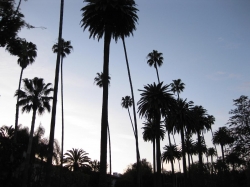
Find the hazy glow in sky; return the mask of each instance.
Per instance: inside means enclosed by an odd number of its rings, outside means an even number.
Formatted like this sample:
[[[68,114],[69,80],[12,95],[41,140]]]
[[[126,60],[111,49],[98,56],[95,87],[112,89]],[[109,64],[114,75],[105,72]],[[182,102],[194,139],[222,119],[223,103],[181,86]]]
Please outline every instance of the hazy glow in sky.
[[[250,11],[250,1],[246,0],[239,1],[231,0],[216,1],[194,0],[187,1],[181,0],[161,0],[151,1],[137,0],[139,21],[134,36],[126,39],[127,49],[134,89],[136,103],[140,98],[139,91],[143,86],[157,81],[155,69],[148,66],[146,60],[147,54],[153,50],[157,50],[163,53],[164,63],[159,70],[160,80],[167,84],[179,78],[186,84],[186,88],[180,97],[185,99],[194,101],[194,105],[202,105],[210,114],[215,116],[216,122],[212,129],[216,130],[221,126],[225,125],[229,117],[228,113],[233,107],[232,100],[244,95],[248,95],[250,90]],[[102,71],[103,61],[103,40],[98,41],[89,38],[88,30],[84,32],[80,26],[81,14],[80,10],[84,5],[83,1],[77,0],[65,0],[63,35],[64,40],[70,40],[75,50],[64,59],[64,91],[65,123],[65,151],[74,148],[81,148],[89,153],[89,158],[99,160],[100,144],[100,132],[102,97],[102,90],[93,84],[96,73]],[[130,89],[121,40],[116,43],[112,41],[110,51],[110,68],[111,84],[109,92],[109,118],[112,146],[112,171],[122,173],[129,164],[136,162],[135,142],[127,111],[121,108],[121,98],[130,94]],[[21,10],[27,22],[37,27],[42,26],[47,29],[40,29],[22,30],[19,35],[36,44],[38,49],[38,55],[33,65],[27,67],[24,71],[23,78],[30,78],[39,77],[44,78],[45,82],[54,84],[54,77],[56,58],[51,49],[57,41],[58,33],[60,0],[30,0],[21,4]],[[14,125],[16,99],[13,94],[17,88],[21,69],[17,63],[17,58],[9,55],[2,47],[0,53],[1,58],[0,69],[0,113],[1,117],[0,125]],[[145,158],[152,163],[152,143],[142,141],[142,133],[143,119],[138,118],[139,142],[141,158]],[[36,128],[40,123],[46,128],[46,136],[49,137],[51,114],[46,113],[41,117],[36,118]],[[57,113],[55,138],[60,141],[61,135],[61,116],[60,93],[59,91]],[[19,123],[25,126],[30,126],[32,114],[20,114]],[[207,144],[211,146],[211,136],[209,132],[205,135]],[[166,138],[162,143],[161,147],[169,143]],[[180,137],[177,133],[176,140],[180,146]],[[170,170],[169,163],[164,168]],[[178,170],[177,164],[174,170]]]

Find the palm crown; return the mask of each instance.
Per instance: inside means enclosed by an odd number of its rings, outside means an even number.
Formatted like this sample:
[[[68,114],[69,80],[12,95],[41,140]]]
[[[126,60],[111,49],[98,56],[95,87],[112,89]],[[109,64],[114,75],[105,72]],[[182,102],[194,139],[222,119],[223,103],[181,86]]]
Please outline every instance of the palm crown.
[[[74,49],[73,48],[71,44],[71,41],[66,41],[63,39],[61,40],[62,44],[61,56],[64,58],[72,52],[70,51]],[[52,49],[54,53],[57,53],[58,51],[58,43],[57,43],[53,45]]]
[[[119,37],[123,36],[127,37],[128,36],[133,35],[133,30],[136,29],[135,25],[138,19],[137,13],[138,9],[135,8],[136,4],[135,4],[134,0],[84,0],[88,4],[80,10],[84,13],[82,13],[81,27],[83,27],[84,31],[87,27],[90,33],[90,38],[93,37],[93,38],[97,37],[98,41],[103,36],[107,28],[111,33],[111,37],[117,41]]]

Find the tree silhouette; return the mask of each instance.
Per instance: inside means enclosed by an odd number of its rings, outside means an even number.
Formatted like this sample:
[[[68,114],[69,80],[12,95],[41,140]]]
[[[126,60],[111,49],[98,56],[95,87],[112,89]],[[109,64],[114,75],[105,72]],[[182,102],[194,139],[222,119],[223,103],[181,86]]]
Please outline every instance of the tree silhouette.
[[[21,40],[19,44],[20,48],[20,50],[18,53],[18,59],[17,61],[21,68],[21,72],[20,74],[18,90],[20,90],[22,77],[23,73],[23,71],[26,67],[34,62],[37,55],[37,50],[36,45],[30,42],[28,42],[25,40]],[[19,96],[17,95],[16,113],[15,120],[15,129],[14,142],[16,142],[17,130],[16,130],[18,125],[19,109],[18,100],[19,102]]]
[[[72,148],[72,150],[68,150],[64,155],[64,161],[63,159],[64,167],[65,167],[72,171],[77,171],[82,167],[89,167],[89,163],[90,159],[88,156],[88,153],[81,149],[76,149]]]
[[[126,109],[128,110],[128,112],[130,119],[133,131],[133,133],[136,139],[136,135],[134,127],[130,113],[129,108],[130,107],[133,105],[133,101],[131,97],[129,96],[124,96],[126,97],[122,97],[122,99],[121,106]]]
[[[185,84],[180,80],[182,79],[176,79],[178,80],[173,80],[173,83],[169,84],[171,85],[171,89],[175,95],[175,93],[177,93],[178,99],[179,101],[179,95],[181,91],[182,93],[185,88]]]
[[[27,186],[27,179],[29,167],[30,157],[32,146],[33,136],[35,123],[36,115],[37,111],[39,115],[43,115],[46,110],[50,113],[50,103],[49,103],[53,98],[48,96],[53,90],[52,88],[48,88],[51,86],[51,83],[45,84],[43,79],[35,77],[36,78],[30,79],[23,79],[24,85],[24,90],[26,91],[18,90],[16,91],[15,96],[18,96],[20,99],[18,103],[18,105],[23,106],[22,108],[22,112],[26,112],[29,113],[32,109],[33,113],[32,117],[31,128],[29,138],[29,142],[27,151],[26,155],[25,168],[23,180],[23,186]]]
[[[176,145],[170,145],[172,146],[166,145],[165,146],[163,149],[165,150],[162,154],[163,163],[164,161],[169,162],[171,162],[171,166],[172,164],[175,160],[175,159],[180,160],[181,158],[181,152],[178,150]],[[172,165],[172,174],[174,174],[174,168]]]
[[[94,83],[101,88],[103,88],[103,73],[101,72],[102,73],[97,73],[97,75],[94,79]],[[111,77],[109,75],[108,77],[108,83],[110,86],[110,81]]]
[[[104,35],[104,53],[103,72],[104,76],[103,87],[103,97],[101,131],[101,135],[100,174],[100,181],[99,186],[106,186],[106,174],[107,152],[107,137],[108,115],[108,86],[109,64],[109,58],[110,44],[111,38],[114,38],[116,42],[120,36],[129,36],[132,32],[130,23],[134,23],[134,8],[135,4],[133,0],[118,0],[120,1],[112,0],[86,0],[87,5],[81,9],[82,13],[81,27],[83,27],[83,30],[88,29],[90,32],[90,37],[101,39]]]
[[[163,54],[157,51],[158,50],[153,50],[152,52],[147,55],[147,60],[148,58],[147,62],[151,68],[151,66],[154,66],[155,67],[157,75],[158,81],[158,83],[160,83],[159,74],[158,75],[158,70],[157,66],[159,66],[160,67],[163,63],[164,57],[163,59]]]
[[[138,90],[142,92],[140,95],[141,95],[141,97],[137,104],[138,104],[138,112],[141,117],[146,117],[149,115],[154,119],[156,127],[156,130],[160,128],[161,115],[165,116],[165,113],[162,112],[170,108],[171,104],[173,101],[172,94],[169,93],[168,86],[166,85],[162,86],[163,82],[162,82],[156,85],[155,83],[144,86],[144,90]],[[156,164],[157,172],[157,186],[162,186],[161,175],[161,164],[160,143],[160,134],[156,132],[156,154],[157,166]]]
[[[64,112],[63,95],[63,59],[67,56],[65,55],[69,55],[73,49],[73,47],[71,45],[71,41],[66,41],[63,39],[62,38],[61,45],[62,47],[60,51],[61,53],[61,96],[62,114],[62,133],[61,150],[61,170],[62,168],[63,157],[64,145]],[[57,43],[53,45],[52,50],[54,53],[58,53],[59,51],[59,47],[58,43]],[[61,173],[60,176],[61,178]]]

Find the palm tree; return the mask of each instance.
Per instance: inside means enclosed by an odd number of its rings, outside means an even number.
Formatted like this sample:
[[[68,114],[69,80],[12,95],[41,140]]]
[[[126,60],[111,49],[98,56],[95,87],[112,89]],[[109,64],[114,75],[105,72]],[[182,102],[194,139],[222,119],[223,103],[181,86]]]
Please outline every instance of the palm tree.
[[[60,65],[60,61],[62,46],[62,36],[63,20],[64,2],[64,0],[61,0],[60,7],[60,16],[59,25],[58,44],[58,49],[59,49],[57,53],[56,66],[55,73],[54,86],[53,103],[52,108],[51,123],[50,130],[49,143],[48,156],[47,163],[46,180],[46,186],[50,186],[50,178],[51,172],[53,151],[54,141],[55,128],[56,116],[57,97],[58,89],[59,73]]]
[[[170,84],[172,89],[171,89],[175,95],[175,93],[177,93],[178,99],[179,101],[179,95],[181,91],[182,93],[185,88],[185,84],[180,80],[182,79],[176,79],[178,80],[173,80],[173,83]]]
[[[94,83],[97,83],[95,84],[101,88],[103,87],[103,78],[104,76],[102,72],[101,73],[97,73],[97,75],[94,79]],[[111,77],[109,75],[108,77],[108,85],[110,85],[110,81]]]
[[[163,149],[165,150],[162,154],[163,163],[164,161],[169,162],[171,162],[172,167],[172,174],[174,174],[174,166],[172,164],[175,160],[175,159],[180,160],[181,158],[181,152],[178,150],[176,145],[170,145],[172,146],[166,145],[165,146]]]
[[[61,150],[61,170],[62,168],[63,160],[64,142],[64,113],[63,96],[63,59],[67,56],[65,55],[69,55],[73,49],[73,47],[71,45],[71,41],[66,41],[63,39],[61,39],[61,51],[60,49],[61,57],[61,95],[62,113],[62,133]],[[54,53],[58,53],[59,51],[59,44],[57,43],[53,45],[52,50]],[[60,176],[61,178],[61,174],[60,172]]]
[[[159,74],[158,75],[158,70],[157,66],[159,66],[160,67],[163,63],[164,57],[163,59],[163,54],[157,51],[158,50],[153,50],[152,52],[147,55],[147,60],[148,58],[147,62],[150,67],[153,66],[155,67],[157,75],[158,81],[158,83],[160,83]]]
[[[181,134],[182,150],[183,171],[184,173],[184,185],[186,185],[187,177],[186,155],[185,155],[186,153],[184,129],[188,129],[191,122],[192,122],[192,118],[190,112],[193,106],[193,102],[191,101],[187,102],[186,100],[188,99],[182,100],[184,99],[178,99],[176,105],[176,110],[172,112],[174,112],[175,125],[174,128],[177,132]]]
[[[37,55],[37,50],[36,45],[31,42],[27,42],[26,40],[20,40],[20,50],[18,53],[18,57],[19,57],[17,61],[21,68],[21,72],[20,74],[18,90],[20,90],[22,77],[23,73],[23,71],[26,67],[34,62]],[[19,115],[19,106],[18,104],[19,98],[18,94],[17,97],[16,111],[15,124],[15,128],[14,141],[16,144],[17,134],[18,119]]]
[[[103,97],[101,131],[101,135],[100,174],[100,179],[99,186],[106,186],[106,174],[107,152],[107,137],[108,115],[108,86],[109,64],[109,55],[111,38],[114,38],[116,42],[120,36],[129,36],[133,31],[131,23],[134,23],[134,15],[135,5],[134,0],[84,0],[88,4],[81,9],[82,13],[81,27],[83,27],[83,30],[88,29],[90,32],[90,37],[101,39],[104,35],[104,53],[103,72],[104,76],[103,87]]]
[[[100,162],[96,160],[92,160],[94,161],[89,161],[90,166],[92,171],[97,172],[99,172],[100,168]]]
[[[35,124],[36,115],[37,111],[39,115],[43,115],[46,110],[50,113],[50,102],[53,98],[48,96],[53,90],[51,87],[50,89],[51,83],[45,84],[43,79],[35,77],[36,78],[30,79],[23,79],[24,85],[24,91],[20,90],[16,90],[15,96],[19,96],[20,100],[19,99],[18,105],[23,106],[22,108],[22,112],[26,112],[29,113],[32,109],[33,111],[32,120],[31,124],[31,128],[29,138],[29,142],[27,151],[26,155],[25,168],[23,181],[23,185],[26,186],[27,184],[27,179],[29,167],[30,157],[32,146],[33,136]]]
[[[64,159],[63,162],[65,167],[72,171],[77,171],[82,167],[89,167],[90,158],[88,157],[88,153],[81,149],[76,149],[72,148],[72,150],[68,150],[64,155]]]
[[[216,156],[217,154],[216,150],[212,147],[211,147],[207,149],[207,156],[210,156],[211,158],[211,174],[213,174],[213,156]]]
[[[142,123],[144,124],[144,127],[142,127],[143,131],[142,133],[143,135],[143,140],[147,142],[147,141],[151,141],[153,144],[153,171],[155,176],[155,165],[156,161],[155,156],[155,144],[156,134],[157,132],[156,125],[153,118],[148,117],[146,121],[146,122]],[[159,130],[158,134],[160,135],[160,139],[164,139],[165,132],[164,127],[164,125],[160,125],[160,129],[159,127],[158,132]]]
[[[228,144],[233,143],[234,139],[230,136],[230,132],[228,128],[224,126],[225,127],[220,127],[219,130],[215,131],[214,135],[212,139],[213,143],[221,146],[222,155],[223,161],[223,163],[225,163],[224,148],[224,146]]]
[[[121,106],[126,109],[128,110],[128,112],[130,119],[133,131],[133,133],[136,139],[136,137],[135,131],[134,127],[130,113],[129,106],[130,108],[133,104],[133,101],[131,97],[129,96],[124,96],[126,97],[122,97],[122,99]]]
[[[143,117],[152,117],[155,122],[156,129],[160,129],[161,115],[165,116],[165,111],[163,114],[163,111],[169,110],[173,101],[172,93],[171,95],[167,85],[162,86],[163,82],[160,83],[156,85],[155,83],[144,86],[144,90],[138,90],[142,92],[141,97],[137,104],[138,104],[138,111],[140,116]],[[156,154],[157,166],[156,164],[157,172],[157,186],[162,186],[160,177],[161,175],[161,164],[160,143],[160,135],[157,130],[156,133]]]

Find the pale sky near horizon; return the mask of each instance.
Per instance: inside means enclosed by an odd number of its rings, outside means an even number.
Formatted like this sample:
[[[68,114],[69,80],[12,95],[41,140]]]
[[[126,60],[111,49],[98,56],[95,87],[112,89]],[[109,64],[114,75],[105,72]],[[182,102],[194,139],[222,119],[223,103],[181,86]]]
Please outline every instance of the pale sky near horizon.
[[[194,105],[202,105],[216,120],[213,127],[214,131],[226,124],[229,118],[228,112],[233,108],[233,100],[245,95],[249,96],[250,88],[250,1],[246,0],[209,0],[176,0],[162,0],[150,1],[136,0],[139,20],[134,36],[126,39],[127,49],[136,102],[141,98],[138,89],[143,89],[143,86],[157,81],[155,69],[147,65],[146,55],[153,50],[157,50],[163,53],[164,63],[159,69],[160,80],[167,84],[171,83],[175,79],[180,79],[187,85],[180,97],[185,99],[194,101]],[[65,0],[63,31],[63,39],[71,41],[74,48],[71,54],[64,59],[64,91],[65,123],[65,151],[74,148],[81,148],[88,153],[90,158],[99,160],[100,146],[100,131],[102,99],[102,90],[93,84],[97,72],[101,72],[103,64],[103,38],[99,42],[89,37],[89,32],[82,29],[80,25],[81,17],[81,8],[85,5],[82,0]],[[112,171],[123,173],[129,164],[136,162],[135,142],[127,111],[121,107],[121,98],[130,94],[130,90],[122,44],[120,40],[116,44],[113,40],[110,47],[110,68],[111,84],[109,91],[109,118],[112,146]],[[36,61],[24,70],[23,78],[30,78],[39,77],[44,78],[45,82],[54,84],[54,77],[56,58],[51,49],[57,41],[58,35],[60,0],[29,0],[21,3],[21,11],[24,15],[27,22],[37,27],[46,27],[46,29],[22,29],[19,36],[36,44],[38,48]],[[1,61],[0,66],[0,125],[14,125],[16,99],[13,94],[17,88],[21,69],[17,63],[17,57],[11,56],[1,47],[0,52]],[[144,120],[137,115],[139,136],[139,142],[141,158],[145,158],[152,163],[152,143],[143,141],[141,128]],[[61,133],[61,113],[60,92],[58,92],[56,127],[55,137],[60,143]],[[36,129],[40,123],[46,128],[45,137],[49,137],[51,114],[46,113],[42,116],[37,116]],[[24,114],[20,112],[19,123],[30,127],[32,113]],[[211,147],[211,136],[209,132],[205,136],[207,144]],[[168,144],[167,137],[162,142],[161,147]],[[180,137],[177,133],[176,140],[180,146]],[[170,165],[166,164],[165,168],[170,171]],[[178,171],[177,164],[174,169]]]

